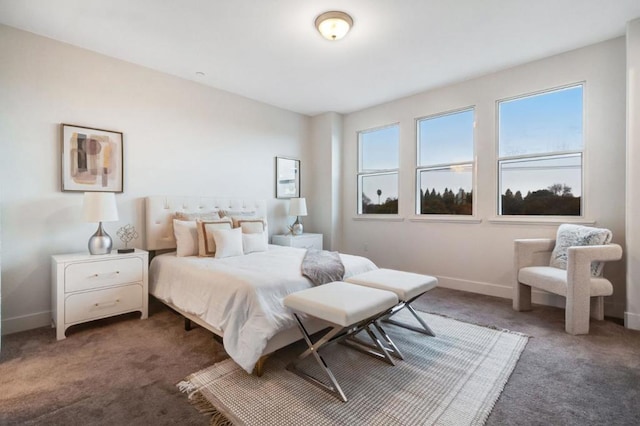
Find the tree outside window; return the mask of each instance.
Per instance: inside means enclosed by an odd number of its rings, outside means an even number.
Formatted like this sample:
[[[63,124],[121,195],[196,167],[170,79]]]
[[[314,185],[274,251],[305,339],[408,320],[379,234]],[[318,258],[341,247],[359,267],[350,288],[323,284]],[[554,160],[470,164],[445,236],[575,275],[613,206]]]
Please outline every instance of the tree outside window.
[[[499,177],[499,215],[527,215],[582,216],[583,125],[583,85],[579,84],[538,94],[520,97],[498,103],[499,126],[499,157],[498,161]]]
[[[473,215],[474,140],[475,119],[474,108],[462,110],[428,117],[417,120],[417,141],[418,155],[416,173],[417,182],[416,209],[417,214]]]
[[[399,156],[399,125],[395,124],[381,128],[358,132],[359,156],[358,181],[358,214],[398,214],[398,178]]]

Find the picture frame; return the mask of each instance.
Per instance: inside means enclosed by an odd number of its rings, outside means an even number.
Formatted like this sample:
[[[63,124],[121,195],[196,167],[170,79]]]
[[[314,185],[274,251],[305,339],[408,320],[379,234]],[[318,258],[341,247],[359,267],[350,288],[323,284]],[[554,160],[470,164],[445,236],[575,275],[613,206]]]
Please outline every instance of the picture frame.
[[[299,198],[300,196],[300,160],[286,157],[276,157],[276,198],[280,199]]]
[[[123,133],[121,132],[61,123],[61,154],[62,158],[61,165],[61,188],[63,192],[108,192],[123,193]]]

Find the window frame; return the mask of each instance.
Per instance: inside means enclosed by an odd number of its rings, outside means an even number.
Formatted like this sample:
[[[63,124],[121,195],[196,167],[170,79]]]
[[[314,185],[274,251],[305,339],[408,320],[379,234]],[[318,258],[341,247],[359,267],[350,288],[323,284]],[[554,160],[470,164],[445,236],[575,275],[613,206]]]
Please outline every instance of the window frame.
[[[393,122],[393,123],[357,131],[357,168],[356,185],[357,189],[356,194],[356,215],[361,218],[372,217],[372,218],[395,217],[399,216],[400,210],[400,157],[400,152],[401,128],[399,122]],[[393,127],[397,127],[398,131],[398,167],[390,169],[377,169],[365,172],[362,171],[363,162],[362,139],[361,135],[386,129]],[[364,213],[362,207],[362,182],[364,177],[372,176],[393,175],[394,173],[397,177],[398,210],[397,213]]]
[[[493,222],[509,221],[527,223],[591,223],[586,220],[586,214],[585,189],[587,185],[585,172],[586,164],[586,134],[587,86],[586,81],[583,80],[562,85],[495,100],[495,151],[496,177],[495,181],[496,207],[496,217]],[[580,150],[547,151],[540,153],[515,155],[500,157],[500,103],[508,102],[565,90],[582,87],[582,146]],[[554,215],[550,214],[530,215],[516,215],[502,214],[502,184],[501,163],[522,160],[533,160],[574,155],[579,153],[581,162],[580,179],[581,184],[580,207],[580,215]]]
[[[420,117],[415,119],[415,140],[416,152],[415,165],[416,165],[414,178],[415,186],[414,195],[415,199],[414,208],[415,220],[427,220],[440,221],[444,220],[459,221],[471,221],[475,222],[477,217],[477,112],[476,105],[471,105],[463,107]],[[463,162],[431,164],[427,166],[420,165],[421,152],[420,145],[420,122],[426,120],[453,115],[467,111],[471,111],[473,115],[473,149],[472,160]],[[472,201],[472,211],[470,215],[458,214],[433,214],[421,213],[421,203],[420,196],[421,186],[420,175],[422,171],[439,170],[461,166],[467,166],[471,165],[471,175],[472,179],[471,188],[473,196]]]

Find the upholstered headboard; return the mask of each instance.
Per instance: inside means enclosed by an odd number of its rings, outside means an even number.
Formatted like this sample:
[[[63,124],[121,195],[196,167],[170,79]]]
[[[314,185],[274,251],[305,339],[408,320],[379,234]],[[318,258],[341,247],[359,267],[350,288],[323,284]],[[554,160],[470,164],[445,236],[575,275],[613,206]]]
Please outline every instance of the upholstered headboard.
[[[146,198],[146,250],[161,250],[177,248],[173,231],[173,217],[176,212],[192,213],[219,210],[229,210],[247,212],[255,212],[256,216],[267,217],[267,211],[266,200],[260,199],[226,198],[220,197],[165,196],[151,196]]]

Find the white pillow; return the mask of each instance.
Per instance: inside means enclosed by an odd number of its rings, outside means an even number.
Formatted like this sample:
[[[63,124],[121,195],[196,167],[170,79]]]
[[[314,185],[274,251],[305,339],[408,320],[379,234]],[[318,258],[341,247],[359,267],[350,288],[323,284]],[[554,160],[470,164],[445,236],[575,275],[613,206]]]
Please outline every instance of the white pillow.
[[[241,227],[243,234],[261,234],[264,239],[264,244],[268,245],[269,238],[268,237],[268,227],[265,218],[256,218],[248,219],[244,218],[244,219],[237,220],[235,227]]]
[[[174,234],[176,241],[176,253],[177,257],[181,257],[198,255],[198,237],[196,223],[195,221],[187,221],[175,219],[173,221]]]
[[[550,259],[550,266],[567,270],[568,252],[568,248],[574,246],[606,245],[610,243],[612,239],[612,234],[610,230],[603,228],[598,228],[579,225],[567,224],[563,224],[558,227],[556,238],[556,243]],[[602,275],[604,266],[604,262],[592,262],[591,267],[591,275],[598,277]]]
[[[243,245],[242,232],[241,228],[236,228],[232,229],[214,229],[211,231],[216,245],[215,258],[222,258],[243,255]]]
[[[260,252],[267,251],[268,247],[267,240],[264,238],[263,233],[242,233],[242,243],[244,254],[248,254],[254,252]]]
[[[216,249],[216,245],[211,232],[214,229],[232,229],[232,220],[227,218],[217,220],[204,220],[198,219],[196,221],[198,248],[198,255],[204,257],[210,257],[214,256]]]

